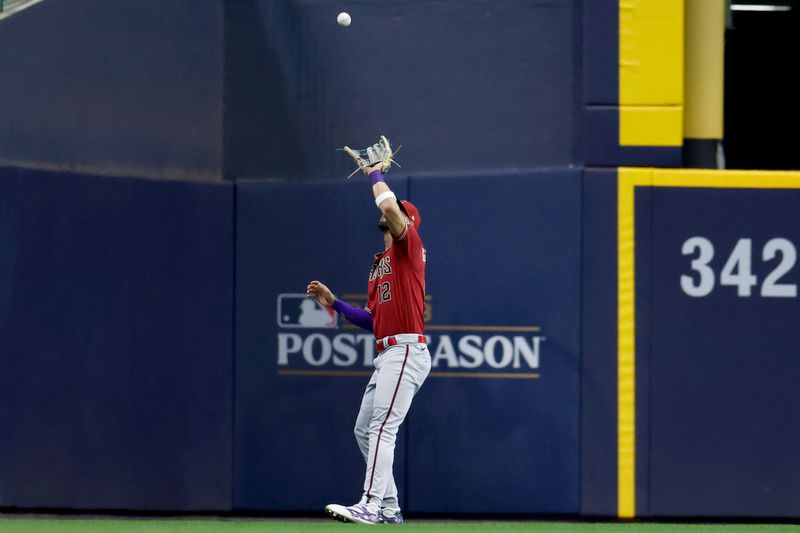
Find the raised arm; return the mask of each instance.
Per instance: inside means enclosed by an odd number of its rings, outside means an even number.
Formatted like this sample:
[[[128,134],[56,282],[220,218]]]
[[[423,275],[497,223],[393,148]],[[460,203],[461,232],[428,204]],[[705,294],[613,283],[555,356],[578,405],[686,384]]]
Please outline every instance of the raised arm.
[[[396,197],[385,182],[381,170],[382,164],[378,164],[372,167],[368,167],[365,171],[369,176],[371,182],[376,204],[381,211],[387,222],[391,235],[396,239],[400,239],[405,234],[406,226],[406,217],[400,208]]]

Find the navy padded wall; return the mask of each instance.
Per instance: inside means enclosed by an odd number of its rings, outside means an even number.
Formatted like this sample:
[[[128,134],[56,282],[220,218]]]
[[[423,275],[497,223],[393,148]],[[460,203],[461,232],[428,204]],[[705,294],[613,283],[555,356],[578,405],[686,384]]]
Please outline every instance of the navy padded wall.
[[[575,11],[572,0],[528,1],[452,0],[433,2],[342,2],[335,4],[310,0],[256,0],[226,3],[225,173],[227,178],[284,177],[291,179],[328,178],[349,174],[350,160],[332,149],[345,145],[360,146],[374,143],[379,132],[405,147],[409,162],[397,173],[444,172],[486,172],[491,170],[566,165],[573,162]],[[338,11],[349,11],[354,20],[346,30],[335,23]]]
[[[96,178],[74,175],[0,169],[0,436],[0,506],[154,510],[225,510],[230,508],[232,415],[233,186]]]
[[[0,48],[4,53],[0,84],[0,164],[32,166],[127,176],[144,176],[189,179],[221,179],[222,163],[223,23],[223,3],[217,0],[109,2],[104,0],[45,1],[3,20],[0,35]]]

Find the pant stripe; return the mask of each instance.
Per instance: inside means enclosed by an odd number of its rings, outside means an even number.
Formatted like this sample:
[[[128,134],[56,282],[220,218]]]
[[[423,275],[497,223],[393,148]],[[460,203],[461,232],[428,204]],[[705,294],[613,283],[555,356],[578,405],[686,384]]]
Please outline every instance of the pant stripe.
[[[382,423],[377,437],[370,481],[367,491],[367,503],[372,498],[371,492],[377,460],[381,436],[385,425],[391,413],[400,384],[402,380],[409,352],[409,345],[407,345],[404,359],[392,399],[384,421]]]

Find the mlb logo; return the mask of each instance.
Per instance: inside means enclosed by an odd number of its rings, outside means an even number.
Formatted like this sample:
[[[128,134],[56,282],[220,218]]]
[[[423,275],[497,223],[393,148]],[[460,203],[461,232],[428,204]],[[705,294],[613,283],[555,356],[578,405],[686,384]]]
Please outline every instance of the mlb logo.
[[[279,294],[277,301],[277,323],[282,328],[324,328],[333,329],[338,327],[338,318],[336,312],[309,298],[303,293]]]

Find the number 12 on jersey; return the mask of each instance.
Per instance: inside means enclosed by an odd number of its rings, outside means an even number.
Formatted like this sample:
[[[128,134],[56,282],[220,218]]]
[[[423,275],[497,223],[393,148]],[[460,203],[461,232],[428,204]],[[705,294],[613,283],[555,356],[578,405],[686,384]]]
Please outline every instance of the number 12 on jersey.
[[[391,286],[389,281],[381,283],[378,287],[379,295],[378,294],[379,303],[383,303],[387,301],[391,300]]]
[[[690,262],[694,275],[682,275],[680,279],[681,289],[688,295],[694,297],[704,297],[709,295],[714,288],[716,280],[715,272],[709,264],[714,257],[714,245],[704,237],[697,236],[687,239],[683,244],[681,253],[685,256],[698,255]],[[793,283],[779,283],[780,279],[794,267],[796,260],[796,249],[792,242],[784,238],[773,238],[764,245],[761,256],[764,262],[774,260],[780,253],[781,259],[763,282],[760,292],[761,297],[797,297],[797,285]],[[740,237],[720,272],[720,285],[735,286],[739,297],[749,297],[752,293],[752,288],[758,284],[757,277],[752,272],[752,239]]]

